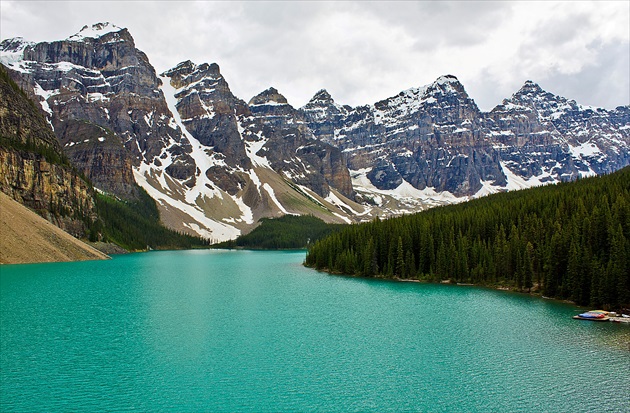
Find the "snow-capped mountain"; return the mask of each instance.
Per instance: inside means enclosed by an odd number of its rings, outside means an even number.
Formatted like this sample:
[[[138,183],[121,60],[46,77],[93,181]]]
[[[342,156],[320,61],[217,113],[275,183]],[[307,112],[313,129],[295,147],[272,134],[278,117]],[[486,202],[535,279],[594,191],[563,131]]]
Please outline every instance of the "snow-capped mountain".
[[[214,222],[205,221],[204,225],[215,239],[232,238],[255,225],[259,218],[287,214],[312,214],[333,222],[350,222],[350,215],[325,200],[335,191],[351,196],[351,181],[339,150],[313,138],[303,121],[295,117],[296,112],[276,90],[270,89],[253,98],[249,105],[234,96],[216,64],[195,64],[187,60],[162,74],[162,90],[175,121],[192,147],[191,155],[174,160],[163,154],[136,169],[136,180],[156,199],[173,206],[178,215],[183,209],[191,216],[198,216],[197,223],[190,223],[191,228],[200,231],[201,212]],[[179,181],[180,186],[160,180],[167,179]]]
[[[481,112],[455,76],[446,75],[423,87],[408,89],[388,99],[354,108],[337,104],[326,90],[320,90],[306,106],[296,110],[275,88],[269,88],[247,102],[233,95],[217,64],[183,62],[158,76],[146,55],[136,47],[127,29],[106,23],[84,27],[80,32],[62,41],[31,43],[19,38],[4,40],[0,45],[0,62],[9,69],[10,74],[40,105],[64,150],[77,167],[87,175],[98,189],[132,200],[141,186],[158,202],[162,221],[169,227],[217,240],[230,239],[253,228],[260,218],[292,214],[312,214],[330,222],[356,222],[378,216],[398,215],[504,190],[522,188],[616,170],[630,163],[630,106],[609,110],[587,107],[548,93],[529,80],[522,89],[488,113]]]
[[[176,125],[159,88],[160,82],[146,55],[137,49],[128,31],[110,24],[98,24],[90,27],[86,26],[78,33],[63,41],[31,43],[16,39],[2,41],[0,59],[14,74],[17,81],[39,101],[52,127],[68,154],[83,170],[98,188],[125,198],[133,197],[136,190],[132,172],[132,167],[161,153],[163,148],[175,142],[182,147],[174,157],[182,157],[191,152]]]
[[[291,106],[262,101],[252,104],[253,110],[244,102],[233,96],[217,65],[182,63],[158,77],[145,54],[135,48],[133,39],[127,30],[105,23],[83,28],[79,33],[61,41],[33,44],[20,39],[4,40],[0,46],[0,60],[17,80],[40,104],[66,153],[99,189],[132,200],[138,184],[157,200],[163,222],[173,229],[198,234],[217,241],[233,238],[256,225],[259,218],[287,214],[311,214],[333,222],[351,222],[354,212],[363,212],[360,205],[345,211],[326,199],[345,199],[339,203],[352,205],[352,187],[349,174],[339,150],[316,139]],[[265,106],[273,106],[273,110],[265,111]],[[265,99],[265,93],[254,99]]]
[[[579,105],[574,101],[548,93],[531,81],[527,81],[518,92],[488,113],[486,117],[486,126],[489,133],[496,141],[496,146],[502,153],[502,158],[511,171],[525,179],[543,182],[567,180],[578,177],[612,172],[630,163],[630,106],[624,106],[610,111],[603,109]]]
[[[319,92],[302,110],[316,136],[341,148],[347,157],[357,193],[367,196],[375,192],[400,198],[401,194],[412,195],[419,199],[436,203],[454,202],[509,189],[518,189],[616,170],[630,163],[630,107],[620,107],[612,111],[582,106],[573,101],[546,92],[529,80],[518,92],[488,113],[481,112],[455,76],[447,75],[424,87],[408,89],[391,98],[376,103],[351,109],[336,104],[329,95]]]

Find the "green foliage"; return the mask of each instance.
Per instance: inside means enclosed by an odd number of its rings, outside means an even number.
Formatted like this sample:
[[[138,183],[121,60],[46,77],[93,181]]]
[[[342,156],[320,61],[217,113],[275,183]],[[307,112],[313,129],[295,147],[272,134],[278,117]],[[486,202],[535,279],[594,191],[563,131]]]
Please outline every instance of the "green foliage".
[[[37,110],[37,107],[34,102],[30,99],[26,93],[10,76],[6,68],[0,63],[0,81],[6,82],[13,90],[21,95],[33,108]]]
[[[140,189],[140,195],[138,200],[133,202],[125,202],[106,195],[97,194],[95,200],[100,220],[92,224],[97,227],[91,229],[90,234],[100,232],[104,235],[105,241],[111,241],[128,250],[163,249],[172,249],[202,247],[207,247],[208,242],[204,239],[173,231],[164,227],[159,220],[159,213],[155,202],[144,190]]]
[[[342,228],[345,225],[335,224],[328,224],[319,219],[312,216],[302,216],[286,215],[279,218],[271,219],[262,219],[260,225],[248,234],[241,236],[234,240],[224,242],[212,245],[217,248],[238,248],[261,249],[292,249],[305,248],[310,244]]]
[[[46,161],[52,164],[67,166],[71,166],[70,162],[66,155],[59,152],[49,145],[32,139],[29,137],[25,142],[18,139],[4,136],[0,136],[0,146],[10,149],[37,154],[43,156]]]
[[[502,193],[461,204],[437,208],[414,215],[350,226],[311,245],[304,265],[332,272],[368,277],[377,276],[460,282],[509,287],[521,291],[537,291],[547,296],[572,300],[579,304],[613,308],[630,307],[630,166],[613,174],[522,191]]]

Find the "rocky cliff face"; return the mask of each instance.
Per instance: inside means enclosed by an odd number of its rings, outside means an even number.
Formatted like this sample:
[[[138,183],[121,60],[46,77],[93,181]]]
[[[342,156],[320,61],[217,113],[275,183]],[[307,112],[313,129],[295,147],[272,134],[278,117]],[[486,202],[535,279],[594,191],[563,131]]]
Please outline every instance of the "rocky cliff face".
[[[341,151],[337,148],[315,138],[300,112],[293,108],[281,94],[275,88],[271,88],[250,99],[249,106],[253,115],[252,119],[243,119],[248,136],[263,136],[268,140],[257,154],[267,157],[273,169],[298,184],[309,187],[322,197],[328,196],[331,186],[348,198],[353,199],[353,191],[350,176],[345,164]]]
[[[516,189],[616,170],[629,163],[630,133],[629,107],[621,107],[612,111],[587,107],[543,91],[538,85],[528,81],[521,90],[488,113],[482,113],[454,76],[444,76],[429,85],[404,91],[397,95],[374,104],[350,109],[336,104],[326,92],[319,92],[302,110],[314,134],[323,140],[342,148],[352,171],[356,190],[369,197],[369,193],[396,195],[412,195],[419,199],[455,201],[508,189]]]
[[[85,236],[84,218],[94,219],[96,217],[92,189],[69,164],[62,153],[59,143],[40,111],[9,79],[3,68],[0,78],[0,190],[55,224],[75,236]]]
[[[68,157],[98,188],[130,200],[141,185],[158,203],[162,220],[171,228],[219,240],[232,238],[253,228],[260,218],[291,214],[311,214],[332,222],[354,222],[378,216],[398,215],[504,190],[518,189],[616,170],[630,163],[630,106],[610,111],[586,107],[546,92],[531,82],[488,113],[481,112],[457,78],[447,75],[426,86],[408,89],[390,98],[355,108],[337,104],[326,90],[320,90],[306,106],[296,110],[277,89],[270,88],[246,102],[233,95],[217,64],[198,64],[186,60],[158,77],[145,54],[137,49],[128,31],[110,24],[94,24],[65,40],[35,44],[12,38],[0,43],[0,60],[29,95],[36,98]],[[23,123],[13,129],[22,130],[32,127]],[[53,139],[48,146],[59,145]]]
[[[132,174],[133,160],[119,135],[110,130],[85,120],[76,120],[72,119],[64,122],[60,122],[56,132],[61,136],[61,144],[64,152],[72,162],[72,164],[90,180],[94,186],[106,192],[114,194],[124,198],[131,199],[136,196],[138,189]]]
[[[125,198],[133,198],[135,185],[130,167],[138,164],[144,159],[152,159],[162,154],[164,149],[174,140],[181,149],[175,157],[185,157],[190,150],[182,140],[180,131],[172,127],[173,121],[159,88],[160,81],[145,54],[135,48],[133,39],[127,30],[108,24],[97,24],[90,27],[86,26],[78,33],[65,40],[52,42],[31,43],[16,39],[4,40],[0,46],[3,51],[2,61],[15,73],[20,73],[21,84],[35,95],[48,115],[48,120],[53,127],[58,138],[70,147],[90,141],[95,145],[100,145],[101,161],[114,161],[111,165],[101,163],[91,164],[85,162],[85,153],[69,151],[70,156],[78,155],[77,164],[82,166],[85,175],[99,179],[94,181],[100,188]],[[99,128],[109,130],[123,142],[125,149],[106,143],[93,134]],[[86,122],[95,127],[75,127]],[[122,173],[117,171],[120,167],[125,169]]]
[[[22,86],[38,100],[66,153],[74,164],[93,181],[97,188],[127,199],[134,198],[139,184],[157,200],[163,221],[171,228],[220,240],[231,238],[254,227],[259,218],[290,213],[316,215],[333,222],[349,221],[350,214],[325,198],[354,194],[349,174],[340,150],[316,139],[292,107],[281,119],[275,114],[252,111],[246,103],[234,96],[216,64],[196,65],[189,61],[182,63],[158,77],[145,54],[137,49],[128,31],[110,24],[95,24],[64,40],[34,44],[18,39],[4,40],[0,46],[0,59]]]
[[[86,236],[86,229],[80,217],[86,216],[93,220],[96,216],[92,189],[69,167],[49,162],[42,155],[26,151],[14,150],[0,147],[0,190],[72,235],[80,238]]]

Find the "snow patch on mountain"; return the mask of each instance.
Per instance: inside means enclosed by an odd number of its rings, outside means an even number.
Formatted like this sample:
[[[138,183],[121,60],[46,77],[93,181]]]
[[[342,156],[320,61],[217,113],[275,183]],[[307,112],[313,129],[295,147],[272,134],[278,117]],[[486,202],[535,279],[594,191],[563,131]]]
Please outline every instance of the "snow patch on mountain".
[[[49,105],[47,101],[50,97],[59,94],[59,89],[47,91],[42,88],[37,82],[35,85],[34,93],[38,96],[42,97],[40,104],[43,110],[50,116],[52,116],[52,110]],[[50,122],[50,119],[48,119],[48,122],[52,125]]]
[[[265,145],[269,140],[261,137],[258,141],[244,140],[247,155],[255,166],[263,167],[267,168],[272,169],[268,159],[263,156],[259,156],[258,153]],[[242,135],[242,128],[239,122],[239,131]]]
[[[408,200],[412,199],[416,199],[420,201],[449,202],[459,202],[459,198],[447,191],[436,192],[435,188],[429,187],[422,190],[416,188],[408,182],[404,180],[394,189],[388,190],[380,189],[373,185],[367,175],[373,168],[365,168],[360,170],[350,170],[354,188],[358,191],[369,193],[374,193],[382,195],[386,195],[400,200],[404,199]]]
[[[195,186],[188,192],[187,201],[192,202],[196,199],[198,194],[202,193],[211,197],[216,196],[222,197],[218,190],[209,190],[209,187],[215,187],[214,183],[207,177],[205,172],[211,167],[216,164],[206,152],[208,148],[203,145],[188,132],[182,121],[176,106],[178,101],[175,96],[177,91],[170,83],[170,79],[163,76],[159,78],[162,82],[161,88],[165,98],[168,107],[172,114],[175,123],[181,130],[185,137],[191,145],[192,149],[191,156],[195,163],[197,172]]]
[[[205,171],[222,162],[208,154],[209,149],[192,136],[185,127],[177,110],[177,91],[170,83],[170,79],[163,76],[161,89],[173,118],[169,120],[170,127],[179,127],[192,149],[190,154],[195,164],[195,184],[191,189],[180,183],[177,187],[173,192],[173,178],[168,177],[165,170],[172,162],[169,152],[163,149],[161,166],[157,166],[147,160],[143,161],[134,171],[135,181],[164,206],[178,209],[197,222],[197,224],[183,224],[200,235],[213,240],[221,241],[237,237],[241,232],[238,228],[208,217],[202,207],[197,204],[200,199],[216,197],[222,199],[227,195],[220,191],[208,176]],[[253,215],[251,209],[235,196],[231,198],[241,211],[240,220],[249,224],[253,223]],[[152,116],[148,115],[144,118],[147,123],[152,122]],[[165,149],[176,143],[172,141]]]
[[[144,163],[133,170],[136,181],[155,200],[168,208],[171,207],[180,210],[197,223],[183,223],[204,238],[220,241],[227,240],[236,238],[242,232],[234,227],[209,218],[205,214],[201,209],[194,205],[175,199],[169,195],[165,188],[169,186],[165,180],[161,179],[162,188],[156,188],[148,182],[148,178],[156,171]],[[159,174],[163,179],[166,175],[160,171]]]
[[[367,210],[363,212],[357,211],[345,202],[340,199],[332,190],[324,199],[334,205],[339,207],[343,210],[350,211],[353,215],[358,217],[366,214]]]
[[[587,156],[593,156],[602,154],[601,150],[597,146],[597,145],[589,141],[576,146],[569,145],[570,151],[574,158],[581,158]]]
[[[281,212],[286,215],[294,215],[287,211],[281,203],[277,198],[273,189],[268,183],[264,183],[262,186],[265,191],[266,191],[270,198]]]
[[[235,196],[231,196],[233,200],[239,208],[241,212],[241,221],[247,224],[254,224],[253,213],[251,208],[244,202],[242,198]],[[239,233],[240,235],[240,230]]]
[[[528,179],[518,175],[511,170],[504,161],[500,162],[502,170],[507,179],[507,184],[504,189],[511,190],[517,190],[526,189],[547,184],[560,182],[553,177],[550,173],[545,173],[538,176],[533,176]],[[541,178],[547,178],[544,180]]]
[[[69,37],[67,40],[72,41],[81,41],[87,38],[95,39],[103,36],[109,33],[122,31],[124,29],[108,22],[103,23],[97,23],[90,26],[86,25],[77,33]]]
[[[9,39],[2,41],[2,48],[0,51],[0,63],[12,69],[21,73],[29,73],[30,71],[29,62],[24,61],[24,50],[28,47],[35,45],[34,42],[25,41],[22,37],[16,37],[18,38]]]

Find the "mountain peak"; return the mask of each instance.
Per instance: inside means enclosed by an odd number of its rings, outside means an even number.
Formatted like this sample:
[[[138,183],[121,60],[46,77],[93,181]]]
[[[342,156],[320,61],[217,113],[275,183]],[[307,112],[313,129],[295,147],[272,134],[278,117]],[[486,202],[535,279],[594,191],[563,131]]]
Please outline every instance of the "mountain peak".
[[[215,76],[221,76],[219,64],[215,63],[207,64],[209,63],[203,63],[197,67],[197,70],[205,72],[208,74]]]
[[[287,99],[283,95],[279,93],[277,89],[271,87],[266,90],[255,96],[247,103],[251,106],[271,104],[272,105],[277,105],[288,104]]]
[[[327,103],[332,103],[335,101],[334,100],[331,95],[330,95],[326,89],[321,89],[316,93],[310,101],[312,103],[318,102]]]
[[[177,72],[181,72],[190,73],[195,70],[196,66],[197,65],[190,60],[186,60],[177,64],[175,67],[164,72],[163,75],[170,76],[172,73]]]
[[[416,90],[425,98],[430,97],[436,97],[439,95],[457,95],[461,98],[468,99],[469,97],[463,85],[456,76],[448,74],[439,77],[431,84],[427,85]]]
[[[519,91],[518,90],[517,95],[537,94],[544,93],[546,92],[536,83],[530,80],[526,80],[526,81]]]
[[[313,122],[326,122],[330,121],[333,122],[343,116],[346,115],[351,108],[342,106],[336,103],[326,89],[322,89],[317,92],[309,102],[301,108],[302,113],[305,115],[307,120]]]
[[[210,79],[214,81],[223,80],[218,64],[214,63],[211,64],[205,63],[198,65],[190,60],[186,60],[178,64],[173,68],[162,73],[161,76],[165,76],[171,78],[171,81],[178,85],[178,87],[205,79]]]
[[[80,41],[86,38],[99,38],[109,33],[118,32],[125,29],[115,25],[108,22],[101,23],[96,23],[90,26],[86,25],[77,33],[69,37],[68,40],[75,41]]]
[[[447,74],[448,75],[443,75],[439,77],[436,81],[436,83],[441,85],[444,84],[451,83],[455,83],[459,84],[460,83],[457,77],[453,75]]]
[[[433,83],[433,84],[428,86],[428,89],[438,89],[446,92],[447,91],[462,93],[466,93],[463,86],[456,76],[448,74],[438,77]]]
[[[553,94],[543,89],[536,83],[528,79],[524,84],[509,100],[520,105],[533,106],[531,105],[537,106],[544,102],[566,102],[567,99]]]

